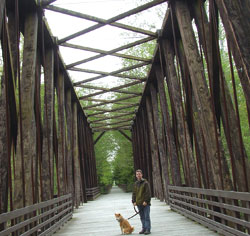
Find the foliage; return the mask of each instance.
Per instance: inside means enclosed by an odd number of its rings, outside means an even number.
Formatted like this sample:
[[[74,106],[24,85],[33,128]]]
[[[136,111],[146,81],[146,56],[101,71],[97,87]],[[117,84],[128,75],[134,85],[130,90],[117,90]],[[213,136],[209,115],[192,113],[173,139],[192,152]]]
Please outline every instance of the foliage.
[[[96,162],[98,181],[99,185],[101,186],[112,185],[113,181],[113,178],[111,166],[110,162],[113,157],[113,154],[116,149],[116,143],[113,136],[111,132],[106,132],[99,140],[95,146]],[[95,136],[95,140],[100,134],[101,133],[95,133],[94,138]]]
[[[117,147],[115,158],[112,162],[112,165],[115,184],[119,185],[123,184],[127,184],[128,185],[133,183],[134,181],[134,170],[133,166],[132,147],[131,142],[129,141],[118,132],[116,131],[117,132],[113,132],[113,134],[116,140],[118,149]],[[127,130],[126,134],[129,136],[129,132]]]

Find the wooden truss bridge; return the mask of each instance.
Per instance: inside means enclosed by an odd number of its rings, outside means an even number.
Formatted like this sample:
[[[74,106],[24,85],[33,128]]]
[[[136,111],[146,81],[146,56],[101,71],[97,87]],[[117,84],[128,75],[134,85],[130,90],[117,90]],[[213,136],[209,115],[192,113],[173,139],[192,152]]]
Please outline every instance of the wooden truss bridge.
[[[0,235],[51,235],[72,217],[73,210],[82,204],[94,199],[100,194],[97,178],[94,146],[109,129],[118,131],[132,142],[134,169],[140,168],[151,185],[153,196],[171,207],[171,209],[223,235],[250,235],[250,159],[249,142],[250,124],[250,0],[153,0],[108,19],[104,19],[57,6],[57,0],[0,0],[1,71],[0,108]],[[106,51],[97,46],[93,48],[82,44],[72,43],[75,39],[107,26],[133,33],[140,39]],[[62,38],[54,37],[45,18],[46,12],[58,14],[91,22],[90,26]],[[155,32],[124,23],[123,19],[143,12],[157,6],[166,9],[161,29]],[[87,64],[107,57],[124,58],[130,62],[121,68],[110,71],[87,68]],[[129,55],[129,50],[149,42],[155,45],[153,57]],[[108,88],[97,83],[111,78],[119,80],[119,84]],[[68,59],[63,57],[60,52],[62,48],[71,50]],[[75,53],[93,53],[90,57],[74,58]],[[99,94],[119,94],[119,98],[113,99],[111,95],[101,100]],[[221,32],[224,32],[226,45],[220,42]],[[73,82],[70,75],[75,72],[79,79]],[[107,104],[116,104],[115,108],[107,108]],[[84,92],[81,96],[77,92],[80,87]],[[98,133],[98,137],[94,140],[93,133]],[[144,73],[134,73],[135,69]],[[65,63],[70,58],[70,63]]]

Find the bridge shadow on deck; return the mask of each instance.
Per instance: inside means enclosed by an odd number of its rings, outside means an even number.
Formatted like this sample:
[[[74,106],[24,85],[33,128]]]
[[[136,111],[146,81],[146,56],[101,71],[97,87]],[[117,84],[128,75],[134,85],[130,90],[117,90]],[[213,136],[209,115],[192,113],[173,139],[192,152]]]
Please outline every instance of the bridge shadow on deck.
[[[119,224],[115,221],[114,213],[121,213],[126,219],[134,214],[134,210],[131,201],[131,193],[125,193],[117,187],[113,187],[110,194],[102,195],[97,199],[84,204],[78,209],[74,211],[73,218],[62,228],[54,235],[67,236],[116,236],[121,235]],[[158,236],[180,236],[184,235],[195,236],[209,236],[218,235],[218,234],[186,218],[185,217],[170,210],[169,206],[164,203],[152,198],[151,215],[152,231],[151,235]],[[141,226],[139,216],[136,216],[129,220],[130,224],[136,228],[132,235],[140,235],[137,233],[141,230]]]

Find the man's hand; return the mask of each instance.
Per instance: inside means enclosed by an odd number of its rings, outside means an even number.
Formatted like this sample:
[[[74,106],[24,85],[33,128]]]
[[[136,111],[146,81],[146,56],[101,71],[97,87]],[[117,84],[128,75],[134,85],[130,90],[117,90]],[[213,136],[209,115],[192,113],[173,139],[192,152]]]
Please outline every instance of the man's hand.
[[[147,204],[144,200],[143,205],[144,206],[148,205]]]

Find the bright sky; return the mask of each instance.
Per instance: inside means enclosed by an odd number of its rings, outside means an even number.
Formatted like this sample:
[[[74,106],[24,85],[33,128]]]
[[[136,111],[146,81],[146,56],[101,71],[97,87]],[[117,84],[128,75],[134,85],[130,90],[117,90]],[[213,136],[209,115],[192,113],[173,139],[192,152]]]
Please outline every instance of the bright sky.
[[[147,2],[138,0],[56,0],[52,5],[105,19],[108,19],[130,10]],[[132,33],[125,35],[128,31],[109,26],[105,26],[91,32],[68,41],[68,43],[106,50],[110,50],[134,41],[144,38],[145,36],[141,34]],[[53,35],[61,39],[72,34],[96,24],[97,23],[47,10],[46,9],[45,14]],[[149,29],[149,27],[142,24],[147,20],[151,24],[156,26],[151,31],[155,32],[157,29],[161,28],[162,20],[158,17],[156,12],[163,11],[167,8],[167,2],[158,6],[138,14],[141,17],[130,16],[118,22],[150,30]],[[105,56],[103,58],[79,65],[76,67],[81,68],[110,72],[121,68],[121,59],[110,56]],[[64,47],[60,47],[60,51],[66,65],[95,55],[95,53],[86,52],[81,50],[71,49]],[[92,74],[70,71],[69,73],[73,81],[77,81],[97,76],[96,74]],[[106,77],[96,81],[96,85],[101,86],[104,84],[108,84],[113,87],[117,78],[113,77]]]

